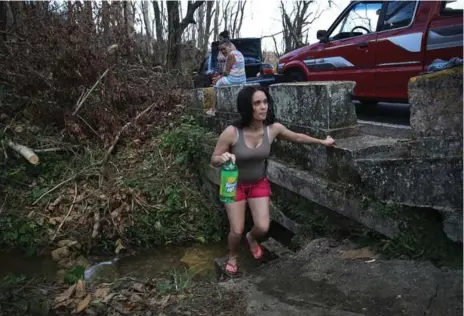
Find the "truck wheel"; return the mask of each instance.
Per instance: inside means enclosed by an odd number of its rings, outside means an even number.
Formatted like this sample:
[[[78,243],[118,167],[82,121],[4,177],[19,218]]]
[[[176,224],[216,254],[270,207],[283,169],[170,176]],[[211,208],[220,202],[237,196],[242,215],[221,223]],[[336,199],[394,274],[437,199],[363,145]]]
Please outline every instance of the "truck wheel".
[[[288,82],[298,82],[307,81],[306,78],[305,74],[301,71],[297,70],[293,70],[286,73],[285,74],[285,81]]]

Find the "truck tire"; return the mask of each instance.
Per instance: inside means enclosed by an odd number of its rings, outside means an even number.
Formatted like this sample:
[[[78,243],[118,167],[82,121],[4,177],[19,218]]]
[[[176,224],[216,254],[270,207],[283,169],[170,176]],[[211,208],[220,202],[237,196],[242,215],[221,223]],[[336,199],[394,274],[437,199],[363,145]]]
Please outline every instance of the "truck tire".
[[[305,74],[300,70],[296,69],[289,69],[284,75],[286,83],[287,82],[300,82],[307,81]]]

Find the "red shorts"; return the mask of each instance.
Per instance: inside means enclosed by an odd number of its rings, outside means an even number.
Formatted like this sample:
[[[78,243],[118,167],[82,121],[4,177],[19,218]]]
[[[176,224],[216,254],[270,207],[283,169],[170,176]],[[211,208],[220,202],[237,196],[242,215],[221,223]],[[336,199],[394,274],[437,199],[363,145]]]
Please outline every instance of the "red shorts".
[[[271,193],[271,188],[268,179],[265,177],[255,182],[239,182],[237,186],[236,199],[235,201],[237,202],[248,199],[266,197],[270,197]]]

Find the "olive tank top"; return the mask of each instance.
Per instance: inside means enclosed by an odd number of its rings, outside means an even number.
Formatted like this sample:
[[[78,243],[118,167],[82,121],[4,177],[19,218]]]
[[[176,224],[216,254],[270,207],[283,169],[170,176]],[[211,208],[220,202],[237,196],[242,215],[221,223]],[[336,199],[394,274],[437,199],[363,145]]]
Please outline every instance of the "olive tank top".
[[[240,173],[238,179],[241,182],[255,182],[265,177],[266,175],[266,160],[269,156],[271,146],[269,134],[269,126],[264,126],[264,134],[261,142],[255,148],[251,148],[246,145],[244,134],[242,129],[236,128],[237,134],[237,142],[231,147],[231,153],[235,155],[236,159],[236,164]]]

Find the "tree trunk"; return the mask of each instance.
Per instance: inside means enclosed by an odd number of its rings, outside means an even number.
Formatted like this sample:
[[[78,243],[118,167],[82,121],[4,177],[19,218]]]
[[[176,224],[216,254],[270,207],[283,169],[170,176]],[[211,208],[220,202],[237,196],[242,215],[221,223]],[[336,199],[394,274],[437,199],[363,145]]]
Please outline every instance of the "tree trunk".
[[[210,33],[212,16],[212,10],[214,3],[213,1],[208,1],[206,4],[206,21],[204,38],[203,42],[203,46],[199,48],[201,48],[203,54],[206,55],[208,50],[209,44]]]
[[[142,12],[147,38],[147,45],[148,51],[150,56],[154,55],[153,54],[152,37],[153,39],[152,31],[150,23],[148,8],[148,4],[144,1],[141,2],[142,8]]]
[[[168,56],[167,54],[168,62],[168,67],[171,69],[178,67],[178,64],[180,52],[180,46],[181,34],[179,31],[180,26],[179,11],[179,1],[167,1],[168,23]]]
[[[155,24],[156,34],[156,38],[158,42],[164,41],[163,40],[163,25],[160,8],[158,2],[159,1],[152,1],[153,6],[154,10]]]
[[[125,2],[123,2],[124,10],[124,15],[126,31],[128,33],[126,33],[129,38],[131,38],[135,30],[134,27],[134,20],[133,16],[132,3],[129,1]]]
[[[6,32],[7,28],[7,2],[0,1],[0,31],[2,32],[0,35],[1,40],[5,41],[7,40],[7,36]]]
[[[186,14],[182,21],[180,21],[179,12],[179,1],[167,1],[168,21],[168,67],[171,69],[180,69],[180,65],[181,45],[182,34],[189,24],[195,24],[194,15],[195,11],[205,2],[203,1],[196,1],[193,3],[189,2]]]
[[[219,1],[215,1],[216,3],[215,13],[214,22],[214,37],[213,41],[215,41],[218,39],[219,29],[219,23],[220,7],[220,3]]]
[[[197,11],[197,19],[198,23],[197,27],[198,33],[198,47],[201,49],[203,47],[205,39],[205,29],[204,25],[205,11],[204,6],[200,6]]]

